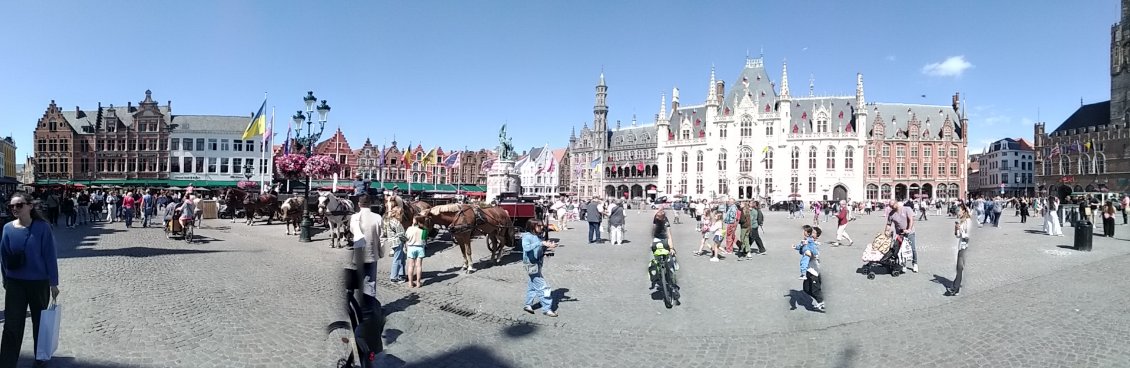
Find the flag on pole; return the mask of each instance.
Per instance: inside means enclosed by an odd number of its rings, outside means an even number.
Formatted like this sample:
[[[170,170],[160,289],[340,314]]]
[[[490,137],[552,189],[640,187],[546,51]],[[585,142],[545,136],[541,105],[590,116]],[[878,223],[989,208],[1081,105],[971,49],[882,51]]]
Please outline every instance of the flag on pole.
[[[424,166],[435,165],[437,160],[437,149],[433,148],[423,157],[422,163]]]
[[[386,147],[382,144],[381,150],[379,154],[378,165],[378,167],[383,168],[385,164],[385,160],[386,158],[385,153]]]
[[[460,152],[455,152],[457,153],[452,154],[445,158],[445,159],[442,165],[447,168],[451,168],[456,166],[458,162],[460,154]]]
[[[402,160],[405,167],[405,168],[409,168],[411,167],[412,159],[412,153],[411,144],[409,144],[404,152]]]
[[[497,159],[486,159],[488,160],[484,160],[481,166],[481,171],[488,171],[492,168],[494,163]]]
[[[555,167],[555,159],[553,158],[551,158],[551,160],[547,169],[546,170],[547,173],[552,173]]]
[[[269,121],[266,125],[265,131],[262,137],[262,141],[264,142],[264,146],[269,150],[273,149],[272,144],[273,126],[275,116],[275,112],[273,107],[271,117]]]
[[[266,126],[265,115],[265,106],[266,100],[265,98],[258,111],[252,118],[242,135],[242,140],[247,140],[257,135],[261,135],[265,133]]]
[[[1061,149],[1059,145],[1055,145],[1057,146],[1052,147],[1050,152],[1048,155],[1048,159],[1052,158],[1060,154],[1061,153]]]
[[[285,155],[289,155],[290,151],[291,141],[291,134],[292,128],[291,124],[287,124],[288,130],[287,128],[286,140],[284,141],[283,154]]]

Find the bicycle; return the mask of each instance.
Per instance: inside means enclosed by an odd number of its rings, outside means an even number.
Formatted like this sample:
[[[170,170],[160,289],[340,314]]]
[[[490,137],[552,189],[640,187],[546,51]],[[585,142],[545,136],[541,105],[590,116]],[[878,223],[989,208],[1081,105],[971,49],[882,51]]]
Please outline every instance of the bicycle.
[[[657,283],[663,296],[665,307],[669,309],[676,305],[681,305],[680,299],[679,288],[676,281],[675,273],[678,268],[677,262],[671,253],[661,240],[655,239],[652,246],[653,258],[649,267],[649,272],[651,276],[653,284],[653,290]]]

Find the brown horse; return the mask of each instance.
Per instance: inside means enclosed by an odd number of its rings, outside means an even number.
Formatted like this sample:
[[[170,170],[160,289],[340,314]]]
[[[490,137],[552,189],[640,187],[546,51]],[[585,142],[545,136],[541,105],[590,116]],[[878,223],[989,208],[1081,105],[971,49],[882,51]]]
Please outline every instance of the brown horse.
[[[449,204],[431,208],[425,215],[425,226],[430,227],[437,225],[445,226],[452,237],[452,241],[459,246],[464,257],[464,269],[469,273],[474,272],[471,243],[473,236],[480,234],[487,236],[488,248],[493,242],[492,257],[497,263],[503,245],[510,243],[504,237],[512,233],[512,223],[508,214],[500,208],[481,208],[476,206],[461,204]]]
[[[291,197],[284,201],[280,208],[280,216],[286,225],[287,229],[287,235],[292,235],[292,227],[294,228],[293,235],[299,235],[299,230],[300,222],[304,213],[305,207],[305,199],[299,195],[294,197]]]
[[[411,203],[407,202],[401,197],[394,195],[385,197],[385,208],[386,214],[390,208],[398,207],[401,208],[401,218],[399,220],[404,228],[406,229],[412,225],[412,220],[416,215],[424,213],[432,207],[427,202],[417,201]]]
[[[243,208],[246,216],[246,224],[250,226],[252,225],[257,215],[267,216],[267,224],[270,225],[274,217],[279,211],[279,202],[277,196],[270,194],[266,194],[254,195],[237,188],[229,188],[224,192],[223,196],[228,207],[234,213],[235,209]]]

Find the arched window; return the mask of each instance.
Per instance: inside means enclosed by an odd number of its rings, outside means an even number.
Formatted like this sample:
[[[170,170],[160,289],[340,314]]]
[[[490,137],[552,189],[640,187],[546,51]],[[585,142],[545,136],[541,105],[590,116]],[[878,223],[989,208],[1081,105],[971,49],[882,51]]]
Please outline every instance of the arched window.
[[[835,162],[836,154],[836,150],[834,146],[829,146],[827,151],[826,158],[826,165],[828,170],[834,170],[836,167]]]
[[[667,172],[669,176],[673,171],[673,155],[669,154],[667,155],[666,156],[666,172]],[[670,189],[668,189],[668,193],[672,193]]]
[[[768,138],[769,137],[773,136],[774,124],[772,120],[768,120],[770,121],[766,121],[765,128],[765,134]]]
[[[688,172],[689,166],[689,154],[686,152],[682,152],[681,168],[681,172],[684,173],[684,174]]]
[[[739,155],[739,168],[741,172],[746,173],[752,170],[752,149],[749,147],[741,147]]]
[[[880,199],[882,199],[886,200],[891,198],[891,186],[888,184],[883,184],[880,191]]]
[[[774,156],[772,148],[768,147],[766,147],[764,151],[764,155],[765,169],[768,170],[772,170],[773,168],[773,156]]]
[[[1067,155],[1063,155],[1062,157],[1061,155],[1060,166],[1060,170],[1059,175],[1066,175],[1070,174],[1071,170],[1070,169],[1070,160],[1068,156]]]
[[[850,146],[845,148],[844,157],[844,169],[849,170],[853,170],[854,166],[854,148]]]
[[[696,158],[696,171],[700,173],[704,172],[704,155],[702,151],[697,151]]]
[[[866,198],[869,200],[876,200],[878,199],[878,195],[879,189],[877,185],[873,184],[869,184],[867,187],[866,192]]]
[[[753,123],[752,121],[752,117],[748,115],[743,115],[741,119],[740,128],[740,136],[743,138],[752,137],[752,127]]]
[[[793,147],[793,149],[791,155],[791,169],[795,170],[799,169],[799,163],[800,151],[799,147]]]
[[[1092,170],[1092,161],[1090,156],[1084,153],[1080,155],[1079,159],[1079,170],[1078,174],[1089,174],[1093,173]]]
[[[817,120],[817,132],[820,133],[827,133],[828,131],[828,122],[827,118],[823,116],[823,114],[821,114],[821,115]]]
[[[814,170],[816,169],[817,165],[817,160],[818,150],[815,146],[811,146],[809,152],[809,169]]]
[[[1095,174],[1105,174],[1106,172],[1105,157],[1105,153],[1097,152],[1094,157],[1095,167]]]
[[[719,171],[725,171],[727,168],[727,152],[723,149],[721,149],[718,154],[717,161],[717,166]]]

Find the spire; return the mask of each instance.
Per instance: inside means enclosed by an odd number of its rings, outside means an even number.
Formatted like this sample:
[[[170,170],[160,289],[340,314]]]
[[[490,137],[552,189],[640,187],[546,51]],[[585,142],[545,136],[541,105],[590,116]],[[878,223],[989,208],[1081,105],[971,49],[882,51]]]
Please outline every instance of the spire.
[[[571,129],[570,140],[575,140],[576,136],[575,132],[576,134],[575,126],[572,126]]]
[[[661,102],[660,107],[659,114],[657,118],[658,119],[657,123],[665,123],[667,119],[666,108],[666,98],[665,94],[661,94]]]
[[[599,78],[599,82],[598,85],[601,86],[605,86],[605,78],[603,70],[603,65],[602,68]]]
[[[672,102],[674,103],[678,103],[679,101],[679,90],[677,87],[673,87],[672,92]]]
[[[790,93],[788,84],[787,69],[787,59],[783,64],[782,70],[781,89],[781,99],[787,99],[790,97]]]
[[[814,95],[814,75],[810,73],[809,95],[809,97],[815,96]]]
[[[716,106],[718,103],[718,98],[716,88],[715,68],[713,64],[711,68],[709,87],[708,90],[708,96],[706,104],[709,106]]]
[[[856,107],[862,111],[866,110],[862,108],[865,106],[864,90],[862,73],[857,73],[856,99]]]
[[[634,127],[638,126],[637,125],[636,114],[633,113],[632,118],[631,126]]]

